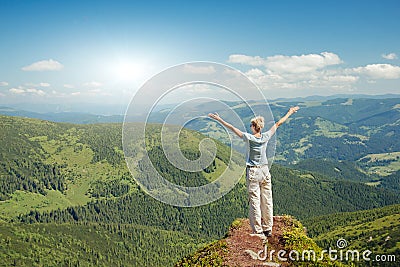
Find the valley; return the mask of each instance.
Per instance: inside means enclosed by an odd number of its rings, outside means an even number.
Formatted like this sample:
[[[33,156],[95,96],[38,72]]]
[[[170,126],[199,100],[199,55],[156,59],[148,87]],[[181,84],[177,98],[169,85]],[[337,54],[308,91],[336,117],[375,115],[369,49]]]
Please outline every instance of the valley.
[[[212,241],[223,238],[235,218],[247,218],[247,197],[244,175],[229,193],[208,205],[191,208],[174,207],[155,200],[142,190],[135,179],[146,173],[147,164],[142,160],[143,151],[137,146],[134,160],[138,163],[132,175],[126,166],[121,139],[121,123],[83,124],[59,123],[35,119],[1,115],[0,120],[1,127],[0,166],[0,217],[1,259],[9,265],[26,266],[38,265],[79,264],[146,266],[168,266]],[[400,122],[399,99],[335,99],[331,100],[295,103],[302,107],[298,114],[277,132],[277,148],[272,170],[275,214],[289,214],[303,222],[309,234],[322,249],[341,237],[346,238],[353,248],[371,248],[376,253],[390,253],[397,255],[400,248],[398,219],[400,198],[399,128]],[[182,145],[184,156],[195,159],[198,155],[198,145],[207,135],[217,139],[217,156],[211,166],[202,171],[185,174],[170,164],[163,154],[157,136],[148,137],[148,152],[153,165],[172,182],[184,186],[200,186],[215,180],[228,165],[231,149],[224,145],[227,135],[211,121],[192,124],[182,132],[186,140]],[[278,102],[270,104],[274,114],[282,114],[293,102]],[[251,118],[243,106],[232,103],[232,107],[241,111],[245,118]],[[157,134],[160,125],[154,120],[150,125]],[[96,246],[100,242],[108,242],[106,247]],[[57,247],[60,253],[55,254],[51,247]],[[76,257],[67,256],[76,253]]]

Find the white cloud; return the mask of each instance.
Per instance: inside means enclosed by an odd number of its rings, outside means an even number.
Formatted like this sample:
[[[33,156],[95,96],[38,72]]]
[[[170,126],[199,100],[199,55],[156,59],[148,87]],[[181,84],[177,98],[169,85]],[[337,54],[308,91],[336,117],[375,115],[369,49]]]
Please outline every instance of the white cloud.
[[[9,89],[10,92],[16,94],[24,94],[25,92],[25,90],[20,88],[13,88]]]
[[[238,78],[242,76],[242,74],[236,70],[232,69],[225,68],[223,72],[226,76],[234,78]]]
[[[39,90],[34,88],[30,88],[24,89],[24,88],[20,86],[21,87],[15,88],[8,89],[10,90],[8,91],[14,94],[19,94],[21,95],[30,94],[42,96],[46,94],[43,90]]]
[[[333,65],[341,64],[342,62],[338,55],[330,52],[323,52],[319,54],[309,54],[297,56],[298,55],[291,56],[279,55],[271,56],[266,58],[262,58],[258,56],[253,57],[245,55],[230,55],[228,62],[233,63],[239,63],[251,66],[264,66],[268,72],[269,71],[279,73],[303,73],[312,71]]]
[[[309,72],[326,67],[332,65],[336,65],[342,63],[339,57],[335,54],[327,52],[324,52],[320,54],[312,54],[297,56],[285,56],[279,55],[267,58],[267,61],[265,65],[269,70],[276,72],[299,73]]]
[[[190,85],[185,85],[185,86],[178,89],[177,92],[180,93],[196,94],[197,93],[208,93],[213,91],[214,86],[207,84],[188,84]],[[178,90],[181,89],[183,90]]]
[[[359,67],[351,69],[356,73],[363,74],[371,78],[376,79],[396,79],[400,78],[400,67],[395,65],[387,64],[370,64],[363,67]]]
[[[43,90],[39,90],[34,88],[31,88],[24,90],[28,93],[36,94],[42,96],[46,94]]]
[[[382,54],[382,57],[385,59],[392,60],[397,59],[397,55],[394,53],[391,53],[387,54]]]
[[[359,80],[359,76],[347,75],[346,75],[338,73],[336,74],[322,74],[317,78],[307,81],[308,86],[312,88],[323,88],[342,89],[351,89],[353,84],[354,84]]]
[[[77,96],[81,94],[81,92],[72,92],[71,95],[73,96]]]
[[[30,83],[26,83],[25,86],[28,87],[50,87],[50,84],[45,82],[42,82],[38,84]]]
[[[89,88],[98,88],[102,86],[102,83],[94,81],[90,81],[92,82],[87,82],[82,85]]]
[[[75,88],[73,85],[69,84],[64,84],[63,87],[66,88],[71,89]]]
[[[214,66],[195,66],[186,64],[182,67],[184,68],[184,72],[188,73],[199,74],[212,74],[216,72]]]
[[[1,82],[0,81],[0,86],[8,86],[9,85],[8,82],[3,82],[5,81]]]
[[[59,62],[52,59],[48,59],[50,60],[44,60],[36,62],[22,68],[23,71],[58,71],[62,69],[63,69],[64,66],[60,63]]]
[[[261,77],[267,74],[264,73],[264,72],[259,69],[255,68],[252,69],[246,72],[246,75],[252,77]]]
[[[230,55],[229,58],[228,62],[231,63],[238,63],[253,66],[261,66],[265,64],[265,59],[264,59],[259,56],[254,56],[256,57],[244,55],[238,54],[234,54],[236,55]]]
[[[105,93],[102,89],[96,88],[92,89],[90,89],[86,91],[76,92],[79,93],[74,95],[76,95],[89,96],[110,96],[113,94],[106,92]]]
[[[48,83],[42,82],[38,84],[40,85],[38,86],[43,87],[48,87],[51,85]]]
[[[358,76],[346,75],[334,75],[332,76],[325,76],[324,79],[328,81],[335,82],[352,83],[356,82],[360,79],[359,78]]]
[[[99,89],[92,89],[87,92],[90,93],[96,94],[101,92],[101,90]]]
[[[250,68],[245,73],[252,81],[262,89],[268,90],[285,89],[297,89],[301,90],[318,89],[324,89],[337,91],[339,89],[349,91],[357,87],[357,83],[362,80],[371,83],[377,79],[400,79],[400,66],[388,64],[371,64],[364,66],[349,68],[343,68],[339,65],[343,62],[338,55],[330,52],[324,52],[319,54],[310,54],[289,56],[281,55],[277,55],[264,58],[258,56],[236,55],[231,55],[228,61],[232,63],[240,63]],[[389,58],[395,58],[394,52],[385,56]]]
[[[0,97],[5,97],[6,95],[5,94],[0,92]]]
[[[321,70],[316,70],[304,73],[277,73],[269,71],[268,72],[264,72],[259,69],[253,68],[245,73],[253,82],[263,89],[307,89],[311,88],[340,89],[349,89],[359,80],[359,76],[344,72],[344,70],[337,69]]]

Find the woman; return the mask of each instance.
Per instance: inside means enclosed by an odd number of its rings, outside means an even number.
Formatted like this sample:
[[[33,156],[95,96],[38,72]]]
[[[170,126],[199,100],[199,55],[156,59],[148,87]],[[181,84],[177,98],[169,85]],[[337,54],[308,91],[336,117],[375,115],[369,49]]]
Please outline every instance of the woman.
[[[247,142],[246,178],[247,188],[249,196],[249,217],[252,230],[251,236],[258,236],[262,238],[272,236],[273,216],[272,188],[271,181],[271,176],[269,171],[266,150],[268,141],[275,133],[277,128],[285,122],[291,115],[299,110],[298,106],[290,108],[286,115],[277,122],[266,132],[261,132],[264,125],[264,118],[260,116],[256,117],[251,120],[250,128],[253,134],[243,132],[224,120],[216,113],[210,113],[208,117],[215,119],[242,139]]]

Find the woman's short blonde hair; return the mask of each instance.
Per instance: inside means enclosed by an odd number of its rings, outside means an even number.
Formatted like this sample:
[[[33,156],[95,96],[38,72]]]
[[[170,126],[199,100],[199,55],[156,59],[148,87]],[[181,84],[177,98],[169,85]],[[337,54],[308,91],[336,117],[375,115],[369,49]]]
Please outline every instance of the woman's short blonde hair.
[[[261,131],[261,130],[264,126],[264,117],[260,116],[258,116],[254,118],[251,121],[251,123],[254,127],[257,132]]]

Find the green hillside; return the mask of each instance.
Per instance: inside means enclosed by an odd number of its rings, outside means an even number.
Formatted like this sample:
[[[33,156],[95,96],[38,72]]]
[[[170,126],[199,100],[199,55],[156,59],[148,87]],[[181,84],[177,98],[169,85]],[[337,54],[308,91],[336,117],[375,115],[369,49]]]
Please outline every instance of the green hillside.
[[[337,99],[317,101],[274,101],[269,104],[276,122],[286,112],[290,106],[299,105],[300,109],[295,116],[291,117],[288,124],[284,125],[282,130],[277,131],[278,141],[276,155],[276,160],[280,163],[286,164],[296,162],[300,160],[318,158],[326,158],[332,160],[357,161],[369,155],[400,152],[399,134],[400,122],[400,98],[374,99],[365,99],[337,98]],[[228,103],[234,111],[245,121],[249,121],[256,114],[265,113],[265,105],[258,102],[250,102],[251,108],[241,103]],[[192,124],[190,128],[207,134],[212,128],[212,137],[219,138],[223,141],[227,141],[226,137],[213,121],[204,123]],[[226,110],[215,110],[223,117],[228,114]],[[367,164],[362,165],[368,170],[371,166]],[[155,122],[161,121],[166,115],[160,117]],[[389,165],[389,161],[382,165]],[[390,174],[394,170],[389,168]],[[204,110],[204,115],[209,111]],[[196,107],[201,111],[202,107]]]
[[[354,262],[338,261],[331,260],[326,253],[324,256],[321,248],[312,239],[308,237],[302,224],[297,220],[290,216],[287,215],[283,216],[274,216],[274,220],[273,235],[264,242],[258,237],[253,237],[249,236],[250,228],[249,220],[240,218],[233,222],[224,238],[210,243],[193,253],[183,258],[175,264],[176,267],[193,266],[288,266],[315,266],[323,267],[334,266],[339,267],[354,266]]]
[[[338,239],[346,239],[348,246],[346,249],[356,249],[362,251],[367,249],[373,252],[372,258],[376,255],[386,255],[391,257],[392,261],[387,263],[387,265],[375,263],[371,266],[394,266],[393,259],[400,260],[400,204],[385,207],[362,211],[343,213],[338,213],[311,218],[303,221],[307,228],[310,236],[323,248],[336,247],[336,243]]]
[[[0,252],[1,266],[167,266],[199,247],[203,239],[195,235],[189,235],[171,231],[167,231],[139,225],[105,224],[18,224],[0,223]]]
[[[83,125],[62,124],[32,119],[0,116],[2,128],[0,132],[1,138],[0,154],[1,158],[0,169],[1,180],[0,195],[2,209],[0,216],[4,218],[33,210],[49,210],[87,203],[91,200],[103,197],[116,197],[136,190],[136,184],[128,171],[122,154],[120,124],[94,125],[87,126]]]
[[[400,170],[400,140],[400,98],[369,99],[337,98],[337,99],[313,101],[276,101],[269,103],[276,120],[286,112],[290,106],[296,105],[300,106],[300,110],[284,125],[277,132],[277,142],[275,158],[275,162],[292,167],[320,173],[332,178],[363,182],[369,185],[398,190],[399,176],[396,172]],[[228,142],[227,138],[212,120],[206,123],[201,123],[190,125],[194,129],[226,142]],[[253,115],[251,109],[245,105],[236,103],[229,103],[232,109],[245,121],[250,121]],[[253,101],[251,107],[257,115],[266,106]],[[226,111],[222,110],[217,110],[223,117]],[[241,143],[239,139],[233,142]]]
[[[305,159],[307,160],[302,160],[290,166],[294,168],[299,169],[320,173],[325,176],[336,179],[341,180],[347,180],[363,182],[370,182],[373,180],[378,180],[378,176],[373,176],[368,174],[359,167],[356,163],[348,161],[335,161],[327,159]]]
[[[87,203],[108,203],[118,203],[124,201],[136,201],[138,189],[127,168],[122,153],[120,124],[74,125],[4,116],[1,117],[3,128],[3,145],[1,146],[2,182],[1,192],[3,200],[0,204],[3,218],[14,217],[19,214],[27,214],[31,210],[42,212],[66,208],[72,206],[83,206]],[[377,207],[397,202],[399,197],[392,193],[369,187],[360,184],[333,180],[319,174],[286,169],[276,165],[272,170],[274,178],[274,190],[277,213],[290,213],[300,218],[304,218],[337,211],[340,202],[340,211],[349,211]],[[190,183],[192,182],[205,183],[226,166],[229,151],[219,144],[215,168],[198,173],[192,173],[193,178],[182,174],[171,165],[165,165],[166,160],[160,152],[155,136],[151,136],[153,148],[149,152],[156,166],[164,169],[174,182]],[[184,153],[195,155],[201,135],[196,133],[186,134],[193,139],[190,143],[196,148],[184,147]],[[241,213],[246,211],[244,183],[240,183],[236,189],[239,196],[231,196],[240,199]],[[306,208],[301,208],[302,203],[308,203]],[[360,198],[351,198],[355,193]],[[145,169],[138,170],[138,176]],[[141,168],[146,167],[138,163]]]
[[[392,163],[388,165],[386,161],[380,161],[381,163],[379,167],[371,167],[374,168],[378,168],[388,170],[389,166],[391,169],[390,174],[377,173],[377,172],[370,173],[362,169],[362,168],[358,162],[341,161],[335,161],[327,159],[305,159],[307,160],[302,160],[295,164],[287,165],[290,167],[296,169],[309,171],[321,174],[328,177],[340,180],[358,181],[370,186],[392,190],[396,192],[400,192],[400,172],[399,167]]]
[[[208,205],[192,208],[180,208],[161,203],[143,192],[128,171],[122,152],[121,124],[76,125],[13,117],[1,116],[0,178],[0,208],[3,232],[0,238],[7,240],[9,246],[2,245],[1,258],[11,262],[23,258],[28,266],[36,252],[21,243],[16,229],[30,233],[47,231],[39,229],[54,229],[38,237],[37,251],[41,251],[41,261],[62,260],[64,256],[77,249],[81,238],[73,233],[101,225],[109,231],[113,227],[140,228],[144,237],[136,245],[130,256],[125,259],[111,255],[124,253],[125,246],[118,232],[100,231],[98,235],[88,235],[85,246],[90,252],[86,258],[78,258],[80,265],[96,259],[96,255],[110,255],[103,261],[105,266],[113,262],[117,265],[142,260],[143,266],[165,266],[176,261],[174,249],[187,253],[196,249],[199,244],[223,237],[230,224],[235,218],[246,217],[248,212],[246,187],[243,178],[235,188],[220,199]],[[333,179],[314,172],[290,169],[275,164],[271,170],[273,176],[274,204],[276,214],[291,214],[301,219],[341,211],[355,211],[400,203],[400,196],[394,192],[356,182]],[[217,142],[217,158],[210,166],[202,171],[183,175],[174,167],[167,163],[161,152],[158,139],[152,136],[146,141],[149,145],[149,154],[155,166],[173,182],[183,185],[199,185],[215,179],[226,166],[230,149]],[[198,145],[204,136],[186,129],[183,136],[187,142],[182,146],[183,152],[189,158],[198,156]],[[60,257],[53,257],[45,250],[53,247],[56,231],[66,232],[65,254],[60,253]],[[149,241],[161,257],[165,257],[165,261],[150,257],[147,253],[148,247],[145,240],[151,239],[153,235],[162,240],[159,246]],[[109,247],[112,252],[97,249],[92,241],[103,237],[111,239]],[[136,175],[145,175],[146,164],[141,164],[140,152],[138,153]],[[155,134],[159,126],[150,124]],[[179,247],[168,247],[164,244],[179,244]]]
[[[273,109],[278,117],[292,104],[300,105],[301,109],[290,122],[290,126],[285,126],[285,134],[279,137],[280,144],[277,148],[277,153],[284,155],[278,160],[289,162],[312,158],[325,158],[333,160],[356,161],[370,154],[400,152],[399,138],[400,118],[400,99],[396,98],[378,99],[354,99],[348,98],[325,101],[292,103],[279,102],[279,108]],[[368,164],[363,167],[369,168]]]
[[[244,188],[243,184],[217,203],[194,210],[172,207],[155,200],[139,189],[128,170],[122,153],[121,134],[121,124],[80,125],[62,124],[36,120],[1,116],[2,132],[0,181],[2,182],[0,208],[3,222],[1,223],[2,231],[0,236],[3,240],[0,255],[2,261],[20,266],[47,265],[90,265],[94,263],[104,266],[163,266],[171,264],[179,258],[195,249],[205,241],[209,242],[213,236],[221,235],[227,225],[235,217],[244,215],[246,209]],[[184,184],[198,178],[204,182],[214,180],[227,161],[227,149],[218,145],[221,150],[213,167],[187,177],[172,175],[176,182]],[[194,147],[198,148],[199,133],[187,133]],[[177,172],[169,165],[160,165],[164,161],[155,156],[153,160],[161,160],[157,165],[166,168],[168,173]],[[184,152],[195,156],[197,149],[184,148]],[[153,149],[157,149],[156,142]],[[80,233],[86,233],[84,237]]]

